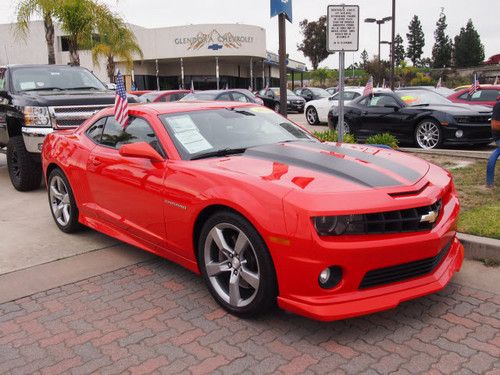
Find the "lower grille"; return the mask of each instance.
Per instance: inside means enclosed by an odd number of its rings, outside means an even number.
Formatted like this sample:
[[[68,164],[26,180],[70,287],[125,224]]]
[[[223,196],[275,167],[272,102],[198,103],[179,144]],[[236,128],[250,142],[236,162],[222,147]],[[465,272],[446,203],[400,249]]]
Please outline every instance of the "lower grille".
[[[425,275],[432,273],[437,267],[448,253],[452,244],[451,240],[440,252],[439,254],[434,257],[424,259],[404,264],[373,270],[366,273],[359,287],[361,289],[373,287],[397,282]]]
[[[491,121],[491,114],[487,114],[489,115],[468,116],[455,116],[457,123],[474,124],[489,124]]]
[[[86,120],[91,117],[97,112],[104,108],[108,107],[112,104],[106,105],[93,105],[71,106],[61,106],[49,107],[49,111],[52,119],[53,128],[57,129],[66,128],[72,128],[80,126]]]

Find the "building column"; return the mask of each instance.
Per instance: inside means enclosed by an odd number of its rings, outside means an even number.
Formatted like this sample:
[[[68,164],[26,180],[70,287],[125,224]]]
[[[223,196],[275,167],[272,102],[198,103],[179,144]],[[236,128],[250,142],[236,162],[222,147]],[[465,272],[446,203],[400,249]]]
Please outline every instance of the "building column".
[[[250,91],[253,91],[253,58],[250,58]]]
[[[272,85],[271,81],[272,77],[272,68],[270,64],[268,67],[268,84],[270,88]]]
[[[292,79],[292,92],[295,88],[295,82],[294,84],[295,80],[294,75],[294,71],[293,69],[291,73]]]
[[[304,87],[303,76],[303,72],[301,72],[301,87]]]
[[[185,87],[185,80],[184,69],[183,58],[180,59],[181,69],[181,89],[184,89]]]
[[[220,88],[219,75],[219,58],[217,57],[215,57],[216,63],[216,78],[217,90],[221,89]]]
[[[158,91],[160,90],[159,75],[159,68],[158,59],[155,59],[156,74],[157,90]]]
[[[265,88],[266,84],[265,75],[265,61],[263,58],[262,63],[262,87],[261,89]]]

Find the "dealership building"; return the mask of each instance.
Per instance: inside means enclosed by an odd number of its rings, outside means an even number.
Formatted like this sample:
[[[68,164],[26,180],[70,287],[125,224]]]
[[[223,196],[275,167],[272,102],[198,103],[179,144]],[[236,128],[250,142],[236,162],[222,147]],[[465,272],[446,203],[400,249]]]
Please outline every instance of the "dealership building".
[[[196,90],[223,88],[248,88],[259,89],[267,85],[274,86],[279,84],[278,54],[268,51],[266,44],[266,30],[257,26],[238,24],[210,24],[155,28],[146,28],[130,24],[129,26],[134,33],[143,52],[143,59],[137,57],[132,70],[128,71],[123,64],[118,63],[129,88],[134,84],[137,89],[176,89],[180,87],[190,88],[192,82]],[[47,50],[43,23],[39,21],[30,23],[30,30],[24,38],[18,36],[15,31],[15,24],[0,24],[0,65],[11,64],[47,64]],[[56,26],[55,35],[55,52],[57,64],[67,64],[69,60],[66,35]],[[104,59],[97,65],[93,65],[90,51],[80,51],[80,64],[92,71],[104,82],[108,82]],[[293,76],[294,80],[301,79],[306,69],[305,63],[289,59],[287,63],[288,72]]]

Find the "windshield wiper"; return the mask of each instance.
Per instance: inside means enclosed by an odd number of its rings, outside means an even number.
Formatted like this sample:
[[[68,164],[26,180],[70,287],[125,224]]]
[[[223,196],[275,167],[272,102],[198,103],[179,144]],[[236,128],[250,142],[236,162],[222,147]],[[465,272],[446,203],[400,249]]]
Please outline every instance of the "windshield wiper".
[[[38,88],[34,88],[30,89],[20,90],[21,92],[34,91],[61,91],[65,89],[58,87],[40,87]]]
[[[423,104],[419,104],[411,105],[411,107],[417,107],[428,106],[431,104],[427,103],[421,103]]]
[[[221,149],[201,154],[190,158],[190,160],[194,160],[212,157],[220,157],[237,154],[244,153],[246,150],[246,148],[237,148],[233,149],[229,148],[224,148],[226,149]]]

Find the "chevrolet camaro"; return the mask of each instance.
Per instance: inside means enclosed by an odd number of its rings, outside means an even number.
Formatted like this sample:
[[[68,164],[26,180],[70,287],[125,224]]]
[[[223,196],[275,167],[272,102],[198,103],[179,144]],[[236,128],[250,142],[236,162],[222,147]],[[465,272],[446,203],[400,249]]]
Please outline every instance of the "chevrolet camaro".
[[[267,108],[246,103],[212,102],[179,102],[131,105],[129,124],[124,129],[114,120],[112,108],[99,112],[77,129],[50,133],[43,146],[43,167],[48,189],[49,206],[56,224],[64,232],[74,232],[84,225],[173,261],[202,276],[213,298],[229,312],[244,317],[267,311],[276,303],[283,309],[319,320],[336,320],[393,308],[403,301],[441,290],[462,265],[463,249],[455,234],[459,203],[450,174],[435,165],[401,152],[360,145],[320,142],[306,131]]]

